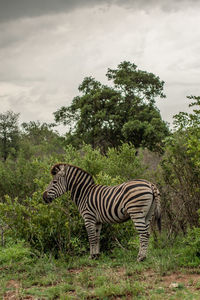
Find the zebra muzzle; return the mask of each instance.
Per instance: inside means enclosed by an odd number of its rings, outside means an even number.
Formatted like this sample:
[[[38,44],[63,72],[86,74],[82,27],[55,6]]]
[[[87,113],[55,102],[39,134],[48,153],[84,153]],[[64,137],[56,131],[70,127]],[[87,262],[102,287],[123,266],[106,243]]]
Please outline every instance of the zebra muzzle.
[[[43,194],[43,199],[45,203],[51,203],[52,201],[53,200],[49,197],[48,196],[47,192],[46,190]]]

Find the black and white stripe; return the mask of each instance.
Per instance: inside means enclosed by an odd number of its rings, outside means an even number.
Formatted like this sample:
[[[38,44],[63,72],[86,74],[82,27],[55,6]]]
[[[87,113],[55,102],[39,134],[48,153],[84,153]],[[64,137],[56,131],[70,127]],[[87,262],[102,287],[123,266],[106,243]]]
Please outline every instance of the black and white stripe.
[[[157,219],[159,230],[161,214],[159,192],[155,185],[145,180],[138,179],[129,181],[116,186],[110,186],[96,185],[91,175],[85,171],[78,167],[63,163],[61,164],[57,164],[52,167],[51,172],[53,179],[44,193],[43,197],[46,202],[50,202],[54,199],[60,196],[67,191],[71,191],[71,198],[76,204],[84,220],[90,244],[90,254],[92,258],[99,254],[99,242],[102,223],[118,223],[123,222],[131,218],[132,219],[140,237],[140,247],[138,257],[139,262],[146,257],[149,237],[149,230],[150,222],[154,213]]]

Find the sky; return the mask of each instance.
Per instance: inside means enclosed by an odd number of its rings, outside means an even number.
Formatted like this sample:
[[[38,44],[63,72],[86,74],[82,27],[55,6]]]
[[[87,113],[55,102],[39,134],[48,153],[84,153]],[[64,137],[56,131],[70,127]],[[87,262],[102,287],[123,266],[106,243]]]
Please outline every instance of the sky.
[[[20,122],[38,121],[50,123],[54,121],[53,113],[62,107],[70,105],[73,98],[79,94],[78,87],[86,76],[91,76],[102,83],[110,85],[105,75],[108,68],[116,68],[119,63],[126,60],[137,65],[139,69],[153,73],[165,82],[164,91],[166,95],[165,99],[157,99],[156,104],[159,109],[164,120],[172,124],[173,115],[181,111],[188,111],[188,102],[186,96],[192,95],[200,96],[200,0],[131,0],[12,0],[0,0],[0,113],[4,113],[9,110],[20,114]],[[67,129],[57,128],[62,133]]]

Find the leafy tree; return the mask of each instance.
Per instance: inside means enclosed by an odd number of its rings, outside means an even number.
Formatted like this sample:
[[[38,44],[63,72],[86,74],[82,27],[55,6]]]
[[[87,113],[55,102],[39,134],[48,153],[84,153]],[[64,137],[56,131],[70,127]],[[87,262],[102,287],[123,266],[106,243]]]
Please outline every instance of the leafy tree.
[[[116,88],[122,93],[126,96],[126,103],[131,105],[133,101],[140,104],[144,102],[149,102],[153,104],[155,103],[155,97],[159,96],[162,98],[166,97],[163,91],[164,81],[160,81],[159,77],[154,75],[153,73],[149,73],[145,71],[139,70],[135,64],[125,61],[118,65],[117,69],[109,69],[106,75],[109,80],[113,80]]]
[[[197,226],[199,221],[198,211],[200,202],[200,189],[199,185],[200,179],[200,97],[192,96],[188,99],[193,100],[188,106],[194,108],[191,113],[181,112],[174,116],[174,123],[176,130],[170,138],[167,138],[165,155],[162,160],[162,169],[164,180],[162,193],[165,198],[163,202],[163,210],[168,216],[170,226],[175,227],[178,233],[181,229],[185,233],[188,225],[193,226]]]
[[[182,130],[188,129],[194,131],[194,130],[198,130],[199,132],[200,118],[200,96],[188,96],[187,98],[190,100],[194,100],[193,102],[189,103],[188,107],[194,107],[193,111],[190,113],[184,112],[180,112],[180,113],[175,115],[174,118],[174,122],[175,128],[179,130],[179,131]]]
[[[22,138],[21,139],[20,150],[26,158],[30,158],[30,156],[40,156],[38,157],[47,156],[53,154],[53,153],[60,154],[64,153],[64,138],[59,136],[59,134],[55,131],[53,129],[54,126],[51,124],[43,123],[32,121],[28,122],[30,123],[22,123],[22,130],[21,134]]]
[[[198,169],[199,174],[200,172],[200,96],[188,96],[187,98],[194,101],[189,104],[190,105],[188,106],[193,108],[193,112],[189,113],[183,112],[181,112],[174,117],[174,124],[178,131],[180,135],[182,135],[184,139],[185,143],[186,150],[188,155],[190,155],[191,159],[195,165],[195,169]]]
[[[18,122],[19,114],[17,114],[11,111],[7,111],[6,113],[2,114],[0,114],[0,154],[4,161],[7,159],[9,154],[16,154],[17,149],[18,151],[19,133]]]
[[[86,77],[83,81],[78,90],[82,93],[82,96],[78,96],[73,99],[71,107],[63,107],[55,113],[56,122],[61,122],[70,126],[68,138],[72,143],[77,142],[78,145],[84,142],[93,146],[93,148],[100,146],[104,148],[111,145],[118,146],[121,135],[120,131],[121,117],[118,112],[119,111],[120,93],[109,87],[102,84],[91,77]]]
[[[32,141],[32,143],[36,145],[39,144],[45,140],[47,140],[50,135],[54,134],[52,130],[53,124],[41,123],[38,121],[31,121],[27,123],[26,122],[22,123],[22,129],[24,134],[27,138],[28,139]]]
[[[69,132],[67,136],[69,142],[77,146],[83,142],[91,144],[94,148],[98,146],[103,150],[106,151],[108,147],[117,147],[123,142],[131,142],[136,147],[144,146],[152,150],[159,150],[161,141],[169,132],[167,125],[161,118],[159,110],[155,107],[155,97],[164,98],[163,89],[164,82],[154,75],[137,69],[137,66],[128,62],[121,62],[116,70],[109,69],[106,75],[109,80],[113,80],[115,86],[111,87],[102,84],[91,77],[86,77],[78,88],[81,95],[74,98],[71,105],[67,107],[63,107],[54,113],[56,122],[69,126]]]

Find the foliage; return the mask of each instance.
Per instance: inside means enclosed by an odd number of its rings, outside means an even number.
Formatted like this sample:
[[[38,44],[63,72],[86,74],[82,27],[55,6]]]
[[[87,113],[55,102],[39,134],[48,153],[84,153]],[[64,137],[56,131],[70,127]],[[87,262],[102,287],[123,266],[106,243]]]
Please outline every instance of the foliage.
[[[2,114],[0,114],[0,155],[1,157],[5,162],[8,157],[9,153],[15,156],[18,149],[19,131],[18,124],[18,120],[19,114],[15,114],[15,113],[11,111],[7,111],[6,113]]]
[[[86,77],[78,88],[81,95],[74,98],[71,105],[67,107],[62,107],[54,113],[56,122],[68,125],[70,129],[67,135],[67,141],[77,147],[84,142],[92,145],[93,148],[100,147],[103,152],[107,151],[108,147],[116,147],[122,144],[122,142],[130,142],[137,148],[141,146],[154,150],[161,151],[162,140],[169,132],[167,125],[161,118],[160,113],[155,105],[155,98],[158,97],[164,98],[163,89],[164,82],[162,81],[152,73],[139,70],[136,65],[125,61],[118,65],[117,70],[108,69],[107,75],[108,79],[114,81],[114,87],[110,87],[102,84],[91,77]]]
[[[55,201],[53,205],[47,206],[42,203],[41,194],[40,190],[30,198],[25,199],[21,204],[16,197],[13,202],[8,195],[5,202],[0,204],[1,210],[1,217],[3,221],[9,228],[8,234],[16,239],[23,239],[31,244],[36,249],[43,252],[51,251],[53,253],[57,253],[60,251],[68,250],[69,254],[72,247],[74,255],[77,252],[81,253],[81,243],[79,240],[81,237],[84,241],[83,235],[84,237],[83,228],[81,231],[81,220],[76,211],[71,221],[70,215],[73,211],[70,203],[70,214],[68,213],[69,207],[65,208],[65,205],[60,201]],[[69,222],[73,221],[74,230],[72,236],[70,231],[73,224]]]
[[[64,138],[62,138],[52,131],[47,124],[43,124],[32,122],[29,123],[23,124],[23,130],[18,138],[18,146],[19,148],[16,157],[13,158],[10,151],[9,155],[5,161],[0,161],[0,201],[4,201],[4,196],[9,195],[13,199],[17,197],[19,202],[23,201],[27,197],[31,196],[36,190],[37,186],[34,179],[43,176],[44,165],[52,162],[56,159],[62,160],[64,152]]]
[[[166,149],[161,163],[162,171],[162,176],[164,180],[162,184],[162,193],[165,198],[163,202],[163,210],[167,216],[171,230],[178,232],[181,230],[185,233],[188,225],[191,226],[198,226],[198,217],[197,210],[199,209],[200,199],[200,189],[199,185],[200,179],[200,122],[199,97],[188,97],[195,100],[190,106],[197,106],[197,109],[194,109],[192,113],[181,113],[175,116],[175,123],[177,130],[170,138],[166,139]]]
[[[13,241],[9,241],[9,242],[6,247],[2,248],[0,248],[0,261],[1,267],[4,266],[12,265],[13,263],[15,264],[19,262],[27,263],[31,261],[31,251],[30,247],[23,242],[24,241],[19,241],[14,243]]]
[[[179,262],[181,266],[188,267],[198,267],[200,264],[200,228],[198,223],[198,227],[193,226],[195,227],[188,228],[187,233],[184,237],[181,242],[182,246],[181,248]],[[199,220],[200,222],[200,208],[198,211]]]
[[[184,248],[183,246],[182,251],[180,259],[180,263],[182,266],[191,267],[195,267],[200,265],[200,229],[199,227],[189,228],[186,236],[183,240],[183,242]]]
[[[57,132],[53,130],[54,126],[51,124],[36,122],[32,121],[28,123],[22,123],[21,139],[20,144],[20,151],[23,152],[23,156],[27,159],[31,157],[44,157],[50,155],[55,155],[59,156],[64,153],[64,149],[65,141],[63,137],[59,136]]]
[[[34,184],[34,179],[37,175],[39,173],[37,160],[33,160],[27,161],[24,157],[20,156],[16,161],[9,159],[4,163],[0,161],[0,200],[4,202],[4,195],[8,195],[13,198],[18,197],[19,201],[20,201],[30,195],[35,191],[36,187],[35,182]]]
[[[118,69],[108,69],[107,76],[109,80],[113,80],[116,88],[122,92],[130,97],[137,97],[139,102],[143,101],[144,103],[145,101],[153,103],[155,102],[155,97],[159,96],[165,99],[165,95],[163,92],[164,81],[160,81],[160,78],[151,73],[137,69],[137,66],[133,63],[125,61],[118,65]]]
[[[182,135],[185,135],[185,145],[187,153],[190,157],[194,165],[197,172],[200,172],[200,118],[200,97],[194,96],[187,97],[187,98],[194,101],[189,104],[189,107],[194,107],[192,113],[185,113],[181,112],[174,117],[174,124],[175,126]]]
[[[135,178],[141,177],[145,171],[145,167],[142,163],[142,159],[139,155],[138,157],[135,149],[133,145],[125,143],[117,149],[113,148],[109,148],[106,156],[101,153],[100,148],[92,149],[91,145],[84,145],[81,150],[77,150],[71,145],[66,148],[65,161],[71,164],[77,165],[87,171],[93,176],[97,178],[97,183],[100,184],[114,185]],[[106,182],[98,181],[98,177],[99,178]],[[105,179],[103,178],[105,175]]]

